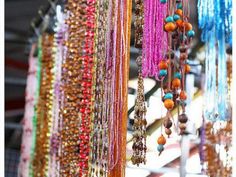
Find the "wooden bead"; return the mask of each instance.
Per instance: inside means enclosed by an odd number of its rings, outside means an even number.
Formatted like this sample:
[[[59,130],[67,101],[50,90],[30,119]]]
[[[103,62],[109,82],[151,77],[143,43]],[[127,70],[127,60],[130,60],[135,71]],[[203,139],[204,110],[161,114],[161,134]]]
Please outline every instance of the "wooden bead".
[[[180,122],[179,127],[181,130],[185,130],[186,128],[186,124],[185,123],[181,123]]]
[[[168,117],[165,121],[164,119],[164,124],[163,122],[164,127],[168,129],[172,127],[172,122]]]
[[[164,105],[168,110],[173,109],[174,105],[174,103],[171,99],[167,99],[164,101]]]
[[[191,67],[187,64],[185,66],[185,73],[189,73],[191,71]]]
[[[178,116],[178,121],[181,123],[186,123],[188,120],[188,118],[186,114],[184,113]]]
[[[159,68],[160,70],[164,69],[168,69],[168,65],[166,61],[162,60],[159,64]]]
[[[161,145],[165,145],[166,144],[166,140],[164,136],[162,135],[158,138],[157,143]]]
[[[177,27],[181,28],[182,26],[183,21],[180,19],[176,21],[176,23]]]
[[[176,30],[176,26],[175,23],[171,22],[169,22],[164,25],[164,30],[167,32],[172,32]]]
[[[183,15],[183,11],[181,9],[177,9],[175,12],[175,14],[179,15],[181,18]]]
[[[182,25],[182,30],[188,31],[192,30],[192,25],[191,24],[187,22],[183,22]]]
[[[186,100],[187,99],[187,95],[186,92],[182,90],[179,95],[180,99],[182,100]]]
[[[178,89],[180,87],[181,83],[180,79],[176,78],[175,77],[172,81],[172,87],[176,89]]]
[[[167,129],[166,127],[165,132],[168,136],[171,135],[172,132],[171,129]]]

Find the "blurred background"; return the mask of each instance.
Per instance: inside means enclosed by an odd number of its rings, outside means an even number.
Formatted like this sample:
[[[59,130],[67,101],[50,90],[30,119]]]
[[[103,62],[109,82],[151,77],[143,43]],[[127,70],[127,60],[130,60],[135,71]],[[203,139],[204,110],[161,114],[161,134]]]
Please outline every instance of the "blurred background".
[[[162,107],[159,85],[153,78],[145,79],[145,90],[148,109],[147,119],[148,123],[147,131],[148,135],[147,143],[148,147],[147,158],[148,163],[144,166],[138,168],[131,165],[130,161],[132,146],[131,137],[132,139],[133,109],[137,85],[137,67],[135,60],[138,55],[137,51],[134,47],[134,32],[132,32],[131,42],[129,93],[129,105],[127,146],[127,164],[126,177],[156,177],[160,176],[171,177],[179,176],[179,168],[185,165],[188,176],[201,176],[201,166],[198,151],[198,146],[199,142],[198,135],[198,129],[200,128],[202,119],[202,104],[202,94],[201,90],[204,79],[203,69],[204,63],[204,56],[203,49],[204,45],[200,41],[200,32],[197,26],[197,1],[190,1],[191,15],[190,20],[197,35],[192,42],[192,48],[190,53],[189,62],[192,68],[192,72],[187,77],[187,90],[189,94],[189,109],[194,110],[189,113],[189,134],[180,142],[179,137],[174,135],[169,141],[163,154],[159,157],[156,148],[156,140],[160,132],[161,118],[165,113]],[[17,177],[17,168],[20,152],[22,128],[21,121],[24,115],[25,94],[26,80],[28,68],[28,58],[31,41],[35,34],[34,25],[40,25],[45,15],[50,7],[50,1],[44,0],[5,0],[5,177]],[[184,155],[181,158],[181,146]],[[134,27],[132,22],[132,31]]]

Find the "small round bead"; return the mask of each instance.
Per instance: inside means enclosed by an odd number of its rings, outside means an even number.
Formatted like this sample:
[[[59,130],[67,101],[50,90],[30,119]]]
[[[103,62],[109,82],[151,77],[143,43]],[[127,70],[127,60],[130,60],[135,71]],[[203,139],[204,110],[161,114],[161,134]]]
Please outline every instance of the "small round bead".
[[[176,21],[180,19],[180,16],[177,14],[176,13],[173,17],[174,21]]]
[[[165,132],[168,136],[171,135],[172,132],[171,129],[166,128],[165,131]]]
[[[167,75],[167,70],[163,70],[163,69],[159,71],[159,76],[161,76],[162,77]]]
[[[176,24],[180,29],[182,27],[183,21],[181,19],[177,19],[179,20],[176,20]]]
[[[185,91],[181,90],[183,91],[181,91],[179,96],[181,100],[186,100],[187,99],[187,95]]]
[[[165,22],[168,22],[166,23],[170,22],[174,22],[174,20],[173,16],[169,16],[165,18]]]
[[[191,71],[191,67],[187,64],[185,66],[185,73],[189,73]]]
[[[181,79],[181,73],[180,72],[176,72],[174,75],[175,78]]]
[[[182,17],[183,13],[184,12],[180,9],[178,9],[175,11],[175,15],[176,14]]]
[[[181,130],[185,130],[186,128],[186,124],[185,123],[181,123],[180,122],[179,127]]]
[[[162,152],[164,150],[164,146],[160,144],[160,145],[157,146],[157,150],[160,152]]]
[[[177,9],[182,9],[183,7],[181,3],[177,4]]]
[[[190,37],[190,38],[195,36],[195,32],[193,30],[189,30],[187,33],[187,36]]]
[[[165,94],[164,98],[165,100],[168,99],[173,99],[173,94],[172,93],[169,93]]]
[[[167,2],[167,0],[161,0],[159,1],[163,4]]]

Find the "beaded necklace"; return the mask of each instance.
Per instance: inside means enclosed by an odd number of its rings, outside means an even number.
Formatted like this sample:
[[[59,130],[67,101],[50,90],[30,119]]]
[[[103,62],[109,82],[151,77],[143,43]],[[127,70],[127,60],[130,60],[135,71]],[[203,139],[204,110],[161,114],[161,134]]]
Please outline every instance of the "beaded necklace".
[[[52,89],[54,81],[53,78],[53,72],[52,67],[53,69],[54,61],[52,55],[53,35],[45,33],[44,33],[42,37],[42,63],[41,78],[40,93],[38,102],[37,113],[38,114],[37,119],[37,134],[36,143],[35,154],[33,162],[34,169],[33,174],[34,172],[34,176],[44,176],[48,174],[49,152],[50,132],[52,120]]]
[[[133,164],[138,166],[142,163],[146,164],[146,149],[147,151],[146,142],[146,126],[147,124],[145,116],[146,114],[146,110],[144,94],[144,85],[142,73],[142,60],[143,62],[142,56],[139,56],[136,60],[138,67],[138,82],[137,97],[135,101],[135,105],[134,110],[135,108],[133,131],[134,129],[133,136],[133,146],[132,144],[133,153],[131,159],[131,160]],[[143,28],[144,18],[143,20],[144,5],[142,0],[138,0],[134,2],[136,3],[135,10],[135,16],[136,14],[135,23],[135,47],[140,49],[142,48],[143,40]],[[141,54],[141,49],[140,52]]]
[[[158,65],[159,69],[159,78],[161,81],[162,96],[162,100],[166,109],[167,109],[167,113],[163,124],[165,128],[165,134],[169,137],[172,133],[171,127],[173,123],[171,111],[176,105],[178,108],[178,122],[179,134],[181,135],[185,132],[186,126],[188,119],[187,115],[185,114],[185,110],[187,95],[185,91],[185,75],[190,71],[190,67],[187,63],[189,45],[196,32],[192,31],[192,26],[189,22],[189,7],[188,2],[179,0],[173,1],[160,0],[161,3],[166,4],[167,2],[167,15],[164,21],[164,30],[167,34],[167,42],[168,46],[167,51],[165,55],[165,59],[162,59]],[[166,144],[166,139],[162,132],[162,126],[161,128],[161,134],[157,140],[158,145],[157,149],[160,155],[164,149],[164,145]],[[180,57],[175,56],[175,52],[179,50],[180,54]],[[179,107],[183,108],[182,109],[182,113],[180,115]],[[166,75],[167,76],[166,80],[167,81],[164,86],[164,84]],[[175,126],[176,130],[177,128],[176,124]]]
[[[81,70],[81,65],[83,64],[81,60],[82,54],[82,43],[84,42],[85,24],[84,5],[86,1],[77,2],[75,1],[68,1],[66,5],[66,18],[65,22],[67,26],[68,33],[66,37],[64,42],[65,48],[65,60],[63,61],[62,68],[61,101],[61,106],[60,110],[61,118],[60,127],[61,125],[60,138],[60,176],[66,177],[71,176],[79,175],[80,168],[78,167],[79,159],[84,159],[78,155],[84,149],[80,149],[81,144],[79,139],[80,131],[86,131],[80,128],[81,121],[81,117],[80,108],[78,105],[81,101],[81,92],[80,94],[81,87],[81,83],[79,79],[82,78],[82,72],[77,72]]]
[[[98,1],[97,6],[97,36],[100,36],[95,40],[97,41],[96,46],[97,67],[96,72],[97,78],[96,76],[96,81],[95,104],[95,110],[93,125],[94,123],[93,132],[93,138],[92,140],[93,144],[91,152],[92,158],[92,168],[90,176],[107,176],[107,161],[108,157],[107,154],[108,144],[107,139],[108,141],[107,124],[106,118],[104,115],[104,108],[106,107],[104,93],[105,93],[104,89],[105,85],[104,86],[105,70],[105,43],[106,31],[107,17],[108,5],[108,1]]]
[[[166,12],[166,4],[164,4],[159,1],[152,0],[148,0],[144,2],[144,12],[140,12],[145,14],[144,15],[144,24],[143,28],[144,28],[142,48],[143,48],[142,55],[143,60],[142,63],[142,73],[144,77],[154,77],[155,75],[156,79],[158,79],[158,75],[159,69],[160,68],[156,67],[160,62],[163,57],[163,51],[166,51],[167,47],[167,39],[165,34],[164,36],[163,25],[163,20],[165,16]]]
[[[226,43],[231,45],[232,37],[232,0],[219,0],[215,1],[209,0],[204,1],[200,0],[198,2],[198,7],[199,25],[202,30],[202,35],[201,37],[203,42],[206,42],[206,62],[205,71],[206,69],[205,98],[207,99],[207,103],[204,107],[204,116],[208,119],[212,121],[222,120],[226,120],[229,116],[230,109],[229,104],[228,92],[226,76],[227,76],[227,69],[226,65],[227,61],[226,56]],[[217,63],[217,68],[215,67]]]
[[[82,89],[80,106],[81,120],[81,125],[80,123],[81,131],[79,137],[80,141],[79,164],[79,176],[88,176],[89,168],[88,160],[90,151],[90,134],[91,130],[90,128],[91,122],[93,118],[94,104],[94,91],[95,87],[94,87],[96,76],[96,60],[94,56],[94,39],[95,31],[96,25],[95,27],[96,4],[95,0],[87,0],[86,15],[86,23],[85,44],[84,48],[85,52],[82,57],[83,65],[80,71],[84,74],[81,79],[81,91]]]

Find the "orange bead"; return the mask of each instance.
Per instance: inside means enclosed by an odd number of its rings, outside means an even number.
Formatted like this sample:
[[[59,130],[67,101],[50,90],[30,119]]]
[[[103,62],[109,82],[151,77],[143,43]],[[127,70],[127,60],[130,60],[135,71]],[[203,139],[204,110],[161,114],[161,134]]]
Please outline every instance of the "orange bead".
[[[192,25],[191,24],[187,22],[183,22],[182,26],[182,30],[186,29],[184,30],[186,31],[192,30]]]
[[[177,9],[175,12],[175,14],[176,14],[182,17],[183,15],[183,11],[181,9]]]
[[[164,105],[168,110],[173,109],[174,105],[174,103],[171,99],[167,99],[164,101]]]
[[[176,21],[177,26],[180,28],[182,27],[183,21],[180,19]]]
[[[187,64],[185,66],[185,73],[189,73],[191,71],[191,67]]]
[[[179,96],[180,96],[181,101],[182,100],[186,100],[187,99],[187,95],[185,91],[181,91]]]
[[[159,69],[167,69],[168,67],[168,65],[166,61],[162,60],[159,64]]]
[[[166,140],[164,136],[162,135],[158,138],[157,143],[161,145],[165,145],[166,144]]]
[[[181,83],[180,79],[176,78],[175,77],[172,81],[172,87],[175,88],[179,88],[181,84]]]
[[[171,22],[169,22],[164,25],[164,30],[168,32],[173,32],[176,28],[176,27],[175,23]]]

